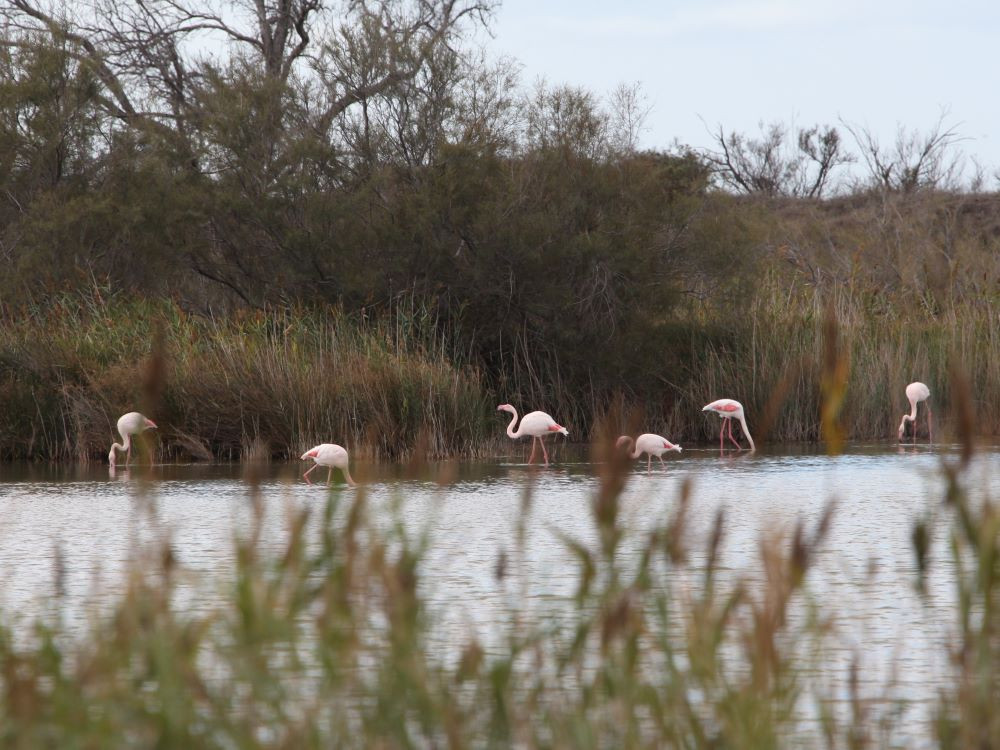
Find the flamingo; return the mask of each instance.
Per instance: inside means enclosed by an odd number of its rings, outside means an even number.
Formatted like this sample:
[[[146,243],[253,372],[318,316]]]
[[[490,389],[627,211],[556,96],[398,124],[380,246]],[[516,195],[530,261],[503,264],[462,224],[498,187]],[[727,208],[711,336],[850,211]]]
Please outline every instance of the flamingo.
[[[744,408],[739,402],[731,399],[720,399],[710,403],[703,407],[703,412],[709,411],[718,414],[722,420],[722,429],[720,429],[720,451],[723,447],[723,434],[728,423],[730,440],[735,444],[737,448],[741,449],[739,442],[733,437],[732,428],[732,419],[737,419],[740,423],[744,433],[750,445],[750,450],[755,450],[755,444],[748,430],[745,419]]]
[[[513,439],[528,435],[532,437],[532,449],[528,464],[532,463],[535,457],[536,443],[541,444],[546,466],[549,462],[547,452],[542,438],[549,433],[560,433],[568,437],[568,430],[556,423],[550,415],[541,411],[535,411],[524,415],[517,430],[513,429],[518,420],[517,410],[511,404],[502,404],[497,407],[497,411],[504,411],[513,414],[512,418],[507,428],[507,435]]]
[[[647,453],[647,474],[651,470],[651,457],[656,456],[664,467],[665,465],[661,455],[671,451],[682,452],[681,446],[673,444],[667,439],[655,434],[645,433],[634,440],[629,436],[620,436],[616,442],[616,447],[628,446],[630,450],[634,442],[634,450],[629,457],[636,460],[643,453]]]
[[[126,466],[129,462],[131,455],[131,439],[133,435],[138,435],[148,429],[156,429],[158,425],[138,412],[130,412],[121,416],[117,422],[117,429],[124,441],[120,444],[116,442],[112,444],[108,455],[110,467],[114,468],[116,464],[116,450],[126,451]]]
[[[906,422],[913,422],[913,438],[916,442],[917,426],[916,422],[918,402],[926,402],[927,420],[929,438],[932,442],[932,413],[929,402],[930,390],[923,382],[913,382],[906,387],[905,393],[911,407],[910,413],[903,415],[898,431],[899,441],[903,440]]]
[[[320,444],[301,455],[300,460],[314,459],[314,465],[303,474],[303,478],[310,484],[309,474],[321,465],[329,468],[327,486],[331,485],[333,469],[338,468],[343,472],[345,479],[350,486],[357,486],[348,469],[349,458],[347,450],[339,445],[335,444]]]

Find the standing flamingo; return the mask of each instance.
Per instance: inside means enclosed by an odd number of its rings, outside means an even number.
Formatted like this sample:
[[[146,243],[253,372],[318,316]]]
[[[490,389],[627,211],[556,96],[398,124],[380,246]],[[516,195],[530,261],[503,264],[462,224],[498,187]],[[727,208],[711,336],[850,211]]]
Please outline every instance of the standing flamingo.
[[[333,469],[338,468],[343,472],[345,479],[350,486],[357,486],[349,472],[349,457],[346,449],[336,444],[320,444],[301,455],[300,460],[314,459],[314,465],[303,474],[303,478],[310,484],[309,474],[321,465],[329,468],[327,486],[331,485]]]
[[[636,460],[643,453],[647,453],[647,474],[651,471],[651,457],[656,456],[664,467],[665,465],[661,455],[671,451],[682,452],[681,446],[673,444],[665,438],[655,434],[645,433],[634,440],[634,451],[629,457]],[[619,437],[616,443],[616,447],[627,446],[631,448],[633,444],[633,439],[628,435]]]
[[[109,452],[109,464],[113,469],[116,465],[116,450],[126,451],[126,467],[130,461],[131,453],[132,436],[137,435],[148,429],[156,429],[157,425],[139,412],[129,412],[120,417],[117,422],[117,430],[123,439],[123,443],[113,443]]]
[[[710,403],[703,407],[703,412],[708,411],[718,414],[723,419],[720,431],[720,451],[723,447],[723,434],[728,423],[730,440],[735,444],[737,448],[741,449],[739,442],[733,437],[732,426],[732,419],[737,419],[740,423],[744,433],[750,445],[750,450],[755,450],[755,445],[747,427],[744,414],[744,407],[737,401],[730,399],[720,399]]]
[[[916,422],[918,402],[926,402],[927,420],[929,439],[932,443],[932,414],[929,402],[930,392],[928,386],[921,382],[913,382],[906,387],[905,394],[911,406],[910,414],[904,414],[898,429],[898,437],[902,442],[905,431],[905,426],[908,421],[913,423],[913,440],[916,441],[917,426]]]
[[[527,414],[522,418],[518,430],[513,429],[518,420],[517,410],[511,404],[502,404],[497,407],[497,411],[505,411],[513,415],[506,431],[507,435],[513,439],[527,435],[532,437],[532,449],[528,464],[532,463],[534,459],[536,450],[536,443],[541,444],[546,466],[548,466],[549,461],[546,449],[542,438],[549,433],[561,433],[568,436],[568,430],[555,422],[549,414],[541,411],[535,411]]]

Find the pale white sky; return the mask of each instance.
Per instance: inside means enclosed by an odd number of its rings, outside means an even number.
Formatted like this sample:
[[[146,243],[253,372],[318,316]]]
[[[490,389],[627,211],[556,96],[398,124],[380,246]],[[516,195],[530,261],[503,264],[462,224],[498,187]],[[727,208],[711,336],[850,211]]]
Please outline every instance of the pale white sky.
[[[552,84],[576,84],[605,95],[620,82],[640,82],[652,108],[642,142],[647,147],[668,148],[675,139],[698,148],[712,145],[705,124],[756,134],[758,122],[778,120],[803,127],[817,123],[838,124],[838,117],[871,130],[884,142],[892,142],[900,124],[911,130],[930,131],[945,108],[950,112],[945,121],[967,139],[959,147],[993,173],[1000,165],[1000,2],[900,0],[686,0],[597,2],[593,0],[504,0],[493,22],[494,38],[486,44],[493,54],[508,54],[523,64],[522,81],[528,86],[542,77]]]

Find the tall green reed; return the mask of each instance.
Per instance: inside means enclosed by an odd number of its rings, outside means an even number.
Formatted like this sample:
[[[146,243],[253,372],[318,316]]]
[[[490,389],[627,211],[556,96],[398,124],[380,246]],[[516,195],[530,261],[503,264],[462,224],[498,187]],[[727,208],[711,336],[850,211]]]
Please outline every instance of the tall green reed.
[[[156,336],[162,336],[167,355],[156,416],[163,429],[161,449],[169,455],[240,457],[254,446],[280,456],[293,456],[316,442],[338,441],[375,455],[398,456],[411,450],[418,441],[432,454],[473,453],[492,431],[491,409],[479,371],[420,311],[399,309],[395,315],[367,321],[329,309],[289,309],[237,314],[222,318],[189,315],[170,301],[149,302],[135,299],[103,299],[97,291],[87,296],[65,298],[9,316],[0,327],[0,397],[6,406],[0,414],[0,456],[91,459],[106,454],[117,416],[149,401],[140,384]]]

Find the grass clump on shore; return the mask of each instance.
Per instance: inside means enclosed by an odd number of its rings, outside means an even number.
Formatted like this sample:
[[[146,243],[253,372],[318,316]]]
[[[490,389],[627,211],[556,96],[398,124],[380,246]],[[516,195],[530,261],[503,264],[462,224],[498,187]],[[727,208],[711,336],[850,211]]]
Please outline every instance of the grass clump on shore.
[[[668,434],[709,441],[715,422],[690,420],[692,409],[716,397],[732,397],[746,405],[751,430],[765,420],[769,438],[778,441],[816,441],[822,439],[821,418],[824,322],[831,312],[837,321],[838,334],[847,369],[843,422],[846,437],[857,440],[893,438],[902,414],[910,409],[903,391],[915,379],[929,384],[934,412],[943,416],[953,403],[951,385],[954,363],[961,362],[974,389],[972,396],[979,416],[975,429],[983,435],[995,435],[1000,427],[1000,403],[988,396],[1000,391],[1000,345],[995,306],[983,299],[959,300],[940,310],[888,306],[880,296],[852,290],[781,290],[775,279],[768,280],[745,315],[724,325],[707,316],[693,316],[691,331],[719,331],[715,337],[701,337],[694,347],[690,370],[677,378],[684,410]],[[780,393],[780,405],[773,399]]]
[[[94,460],[106,455],[119,414],[155,403],[160,457],[241,458],[253,450],[272,457],[293,457],[316,442],[337,441],[373,456],[393,458],[411,453],[473,456],[496,450],[505,439],[494,409],[499,401],[549,412],[579,441],[592,437],[600,420],[619,408],[643,415],[641,429],[663,434],[682,444],[714,441],[718,424],[702,415],[701,406],[719,397],[735,398],[745,405],[750,428],[758,442],[822,441],[824,321],[835,316],[844,368],[842,422],[843,438],[858,440],[894,438],[901,414],[908,410],[903,388],[917,379],[931,387],[931,406],[939,416],[949,411],[952,362],[964,362],[974,390],[978,432],[994,435],[1000,422],[1000,404],[987,395],[1000,391],[1000,339],[989,300],[956,300],[941,308],[887,306],[880,296],[854,289],[782,289],[779,277],[765,277],[743,315],[691,304],[662,327],[661,367],[616,381],[585,388],[558,367],[543,368],[526,360],[492,372],[473,344],[447,329],[417,302],[377,316],[347,315],[335,308],[277,308],[265,311],[239,311],[216,317],[189,314],[168,299],[152,302],[101,294],[100,290],[5,314],[0,323],[0,459]],[[156,340],[164,365],[148,379]],[[939,436],[949,440],[950,425],[944,420]]]
[[[293,456],[316,442],[335,440],[379,456],[399,456],[419,443],[428,454],[471,453],[482,444],[493,422],[478,368],[463,361],[419,310],[399,311],[396,316],[367,322],[332,309],[290,309],[230,315],[222,318],[188,315],[168,300],[105,299],[97,292],[86,297],[70,297],[7,316],[0,324],[0,457],[89,460],[106,454],[118,415],[154,402],[165,455],[236,458],[262,446],[264,455]],[[156,338],[161,337],[163,363],[152,382],[146,372]]]

